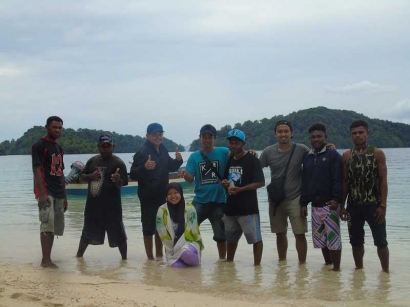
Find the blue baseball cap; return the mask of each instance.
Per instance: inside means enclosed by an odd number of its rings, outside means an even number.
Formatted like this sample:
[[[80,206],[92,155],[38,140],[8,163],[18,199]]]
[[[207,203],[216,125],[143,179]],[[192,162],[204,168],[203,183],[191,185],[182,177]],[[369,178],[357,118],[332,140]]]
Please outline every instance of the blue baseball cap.
[[[104,134],[106,135],[101,135],[99,138],[98,144],[108,143],[113,144],[114,142],[114,140],[112,136],[108,134]]]
[[[147,134],[151,134],[157,132],[164,132],[162,125],[161,125],[158,123],[152,123],[148,125],[147,130]]]
[[[228,132],[227,140],[228,139],[233,138],[237,138],[242,141],[245,142],[245,136],[244,132],[238,129],[233,129]]]

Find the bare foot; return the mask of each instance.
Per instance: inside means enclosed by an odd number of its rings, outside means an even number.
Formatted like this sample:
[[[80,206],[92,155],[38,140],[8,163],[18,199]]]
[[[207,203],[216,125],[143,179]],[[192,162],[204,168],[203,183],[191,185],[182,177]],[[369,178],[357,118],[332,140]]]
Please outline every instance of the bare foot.
[[[41,267],[46,268],[56,269],[59,267],[51,261],[49,262],[43,262],[41,263]]]

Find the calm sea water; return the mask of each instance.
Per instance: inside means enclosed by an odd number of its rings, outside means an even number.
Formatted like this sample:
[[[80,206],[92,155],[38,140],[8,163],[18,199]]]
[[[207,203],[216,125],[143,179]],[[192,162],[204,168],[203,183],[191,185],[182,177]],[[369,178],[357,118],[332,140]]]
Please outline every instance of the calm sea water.
[[[307,236],[309,247],[307,265],[298,265],[293,236],[289,229],[289,242],[288,261],[278,263],[274,233],[270,234],[266,189],[262,188],[258,192],[264,249],[261,267],[253,268],[252,246],[247,244],[243,237],[240,242],[234,263],[219,262],[210,224],[205,221],[201,226],[201,232],[204,239],[205,248],[201,267],[183,270],[171,269],[159,261],[146,261],[141,232],[139,200],[136,195],[123,196],[124,221],[128,237],[129,260],[121,263],[118,250],[109,248],[107,243],[103,246],[90,246],[85,254],[84,260],[77,260],[75,256],[83,224],[84,197],[69,197],[69,209],[66,214],[66,230],[64,236],[56,239],[53,251],[53,258],[62,271],[125,280],[130,280],[152,285],[173,287],[193,292],[206,292],[222,298],[234,298],[252,301],[284,303],[291,306],[410,306],[409,264],[410,260],[410,220],[408,212],[410,193],[410,149],[386,149],[389,185],[388,211],[387,215],[391,270],[390,274],[381,273],[379,262],[369,229],[366,227],[366,239],[365,270],[355,271],[348,238],[346,223],[341,224],[344,248],[342,256],[342,272],[331,272],[324,266],[321,251],[313,248],[309,232]],[[0,161],[0,259],[1,263],[10,263],[38,265],[41,258],[37,209],[32,190],[33,185],[30,156],[1,156]],[[85,163],[91,155],[66,155],[65,160],[67,174],[72,162],[79,160]],[[130,168],[132,154],[118,154]],[[193,186],[184,189],[185,196],[188,201],[193,198]],[[266,167],[265,176],[269,179],[269,173]],[[183,153],[184,159],[188,157],[190,153]]]

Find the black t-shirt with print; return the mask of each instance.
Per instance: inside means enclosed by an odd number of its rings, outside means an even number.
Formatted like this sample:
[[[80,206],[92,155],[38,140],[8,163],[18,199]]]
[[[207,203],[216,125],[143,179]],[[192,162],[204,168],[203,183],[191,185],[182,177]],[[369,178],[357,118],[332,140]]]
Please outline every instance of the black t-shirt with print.
[[[84,214],[88,217],[96,220],[111,221],[122,221],[121,189],[116,186],[111,179],[111,175],[115,173],[118,167],[124,186],[128,185],[127,169],[123,161],[118,157],[114,155],[108,158],[103,159],[100,154],[89,159],[86,164],[83,173],[86,174],[90,174],[99,169],[102,179],[90,181],[88,185],[88,192],[86,205]]]
[[[257,158],[248,152],[241,158],[239,160],[229,159],[225,173],[224,178],[227,179],[237,187],[242,187],[252,183],[261,182],[265,181],[263,172],[258,158]],[[224,213],[229,216],[240,216],[260,213],[259,212],[257,194],[257,190],[251,190],[242,192],[236,195],[228,195],[227,202]]]
[[[42,178],[43,189],[47,194],[57,198],[61,198],[65,197],[65,185],[62,180],[64,167],[63,158],[64,152],[60,145],[57,144],[56,141],[45,136],[36,142],[31,148],[32,164],[33,167],[40,167]],[[40,196],[40,192],[34,183],[34,191],[36,199]]]

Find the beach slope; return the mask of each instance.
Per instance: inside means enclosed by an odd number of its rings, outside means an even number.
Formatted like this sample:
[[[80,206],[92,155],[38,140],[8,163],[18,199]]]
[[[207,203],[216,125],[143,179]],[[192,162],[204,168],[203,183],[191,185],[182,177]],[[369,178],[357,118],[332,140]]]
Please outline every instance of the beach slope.
[[[210,306],[243,307],[257,307],[272,306],[272,304],[258,303],[228,299],[226,300],[212,296],[212,293],[204,294],[187,293],[182,291],[176,291],[172,289],[145,285],[141,283],[105,279],[95,276],[86,276],[69,273],[62,273],[57,270],[48,269],[32,266],[19,266],[0,263],[0,307],[7,307],[35,307],[39,306],[56,307],[80,306],[85,307],[109,306],[158,307],[172,306],[185,307],[191,306],[200,307]],[[280,303],[273,306],[285,306]]]

